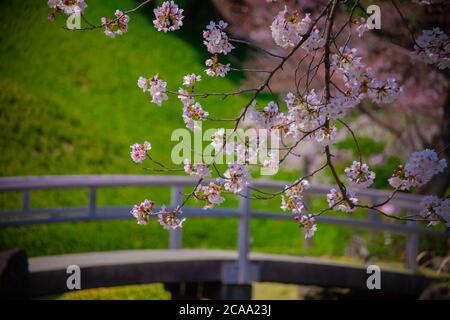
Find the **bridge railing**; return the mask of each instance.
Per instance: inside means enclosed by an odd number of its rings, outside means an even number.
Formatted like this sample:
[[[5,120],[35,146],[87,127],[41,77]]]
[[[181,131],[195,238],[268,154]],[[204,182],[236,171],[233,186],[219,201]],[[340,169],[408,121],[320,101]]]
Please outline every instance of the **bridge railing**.
[[[77,176],[40,176],[0,178],[0,192],[22,192],[22,204],[19,210],[0,211],[0,227],[45,223],[114,219],[130,217],[130,206],[99,206],[97,202],[97,192],[98,188],[115,187],[144,186],[171,186],[171,206],[174,207],[182,202],[183,187],[195,186],[197,181],[188,177],[172,176],[114,175],[79,175]],[[291,219],[290,214],[285,214],[257,211],[252,210],[250,197],[240,197],[239,209],[213,209],[206,212],[199,208],[183,208],[183,214],[188,217],[234,217],[239,219],[238,242],[238,260],[236,265],[229,270],[230,276],[230,282],[247,283],[251,281],[253,272],[252,267],[249,263],[248,255],[250,250],[250,218]],[[424,234],[429,234],[437,236],[446,236],[443,232],[419,226],[417,222],[411,220],[406,223],[383,222],[378,211],[370,210],[367,220],[355,219],[348,215],[344,218],[323,215],[316,218],[319,224],[329,224],[366,229],[374,232],[379,231],[386,231],[397,234],[401,234],[407,236],[406,253],[406,266],[412,269],[416,268],[416,258],[419,248],[419,235]],[[89,188],[89,200],[86,207],[78,208],[73,207],[59,208],[30,208],[30,202],[33,191],[39,190],[62,189],[65,188]],[[413,214],[417,209],[422,197],[418,195],[399,193],[391,200],[390,204],[399,211],[405,210]],[[373,203],[379,203],[389,197],[391,193],[375,190],[365,189],[356,191],[357,197]],[[288,183],[277,181],[256,180],[250,185],[260,189],[281,190]],[[177,229],[170,232],[169,243],[169,249],[178,249],[182,247],[182,229]],[[332,186],[322,185],[313,185],[305,193],[306,198],[315,195],[325,196]]]

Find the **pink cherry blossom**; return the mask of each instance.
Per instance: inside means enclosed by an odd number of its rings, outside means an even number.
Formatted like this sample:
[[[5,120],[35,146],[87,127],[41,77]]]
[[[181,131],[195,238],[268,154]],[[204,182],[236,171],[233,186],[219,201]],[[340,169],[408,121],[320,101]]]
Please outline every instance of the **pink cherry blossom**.
[[[305,230],[305,239],[312,238],[317,230],[317,227],[315,223],[315,218],[310,214],[304,215],[298,215],[293,218],[299,222],[301,227]]]
[[[184,162],[184,169],[186,173],[192,176],[196,176],[202,178],[210,177],[211,175],[210,171],[206,164],[202,163],[191,163],[189,159],[185,159]]]
[[[344,170],[345,173],[350,184],[362,188],[366,188],[372,185],[374,181],[375,177],[375,173],[369,170],[368,164],[362,164],[358,161],[353,161],[352,166]]]
[[[333,188],[330,191],[327,195],[327,200],[330,208],[346,212],[351,212],[355,211],[355,207],[352,208],[347,201],[343,197],[341,192]],[[358,201],[359,200],[355,197],[355,193],[351,190],[347,189],[346,192],[347,199],[354,205],[356,205]]]
[[[153,212],[153,208],[155,204],[155,202],[150,200],[143,200],[145,201],[138,205],[134,206],[130,213],[137,219],[137,223],[140,224],[147,224],[148,222],[149,217]]]
[[[110,20],[105,17],[101,18],[101,22],[104,27],[105,25],[105,35],[114,39],[116,35],[122,35],[128,31],[128,24],[130,19],[129,16],[125,14],[121,11],[116,9],[115,14],[116,18],[112,20]]]
[[[210,23],[203,32],[204,43],[208,51],[212,54],[227,54],[233,50],[234,46],[231,44],[227,35],[223,30],[229,25],[222,20],[217,23],[211,21]]]
[[[303,18],[300,18],[300,14],[297,10],[289,14],[287,7],[285,6],[284,10],[279,12],[275,18],[270,28],[272,33],[272,36],[276,44],[284,48],[290,47],[294,47],[296,45],[302,40],[302,36],[306,34],[309,29],[311,21],[310,14],[306,14]]]
[[[135,144],[131,146],[131,157],[135,163],[142,163],[147,157],[148,153],[151,149],[152,148],[150,143],[146,141],[142,144]]]
[[[166,1],[159,7],[154,9],[155,18],[157,18],[153,21],[155,28],[159,31],[167,32],[174,31],[180,29],[183,24],[183,9],[180,9],[177,4],[174,3],[174,1]]]

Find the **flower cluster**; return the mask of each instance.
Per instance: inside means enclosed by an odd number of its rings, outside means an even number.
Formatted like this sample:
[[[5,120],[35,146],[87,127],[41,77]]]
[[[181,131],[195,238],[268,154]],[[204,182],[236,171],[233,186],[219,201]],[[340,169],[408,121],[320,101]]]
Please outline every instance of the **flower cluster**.
[[[224,150],[227,154],[228,153],[226,149],[228,147],[226,143],[225,129],[223,128],[219,128],[211,137],[211,145],[214,149],[216,153],[217,154],[222,153]]]
[[[191,96],[189,92],[185,90],[180,88],[178,92],[178,97],[182,103],[184,107],[186,107],[194,104],[195,102],[194,98]]]
[[[424,150],[412,153],[406,165],[402,166],[395,170],[392,176],[389,180],[389,184],[396,189],[407,190],[413,187],[417,187],[428,183],[435,174],[443,172],[447,165],[447,161],[444,159],[439,159],[437,154],[434,150],[426,149]]]
[[[305,239],[312,238],[317,230],[317,227],[315,223],[315,218],[310,214],[306,214],[302,215],[298,215],[293,218],[299,222],[301,227],[304,228],[305,232]]]
[[[153,212],[153,208],[155,204],[156,203],[150,200],[143,200],[145,201],[138,205],[134,206],[130,213],[137,219],[137,223],[140,224],[147,224],[148,222],[149,217]]]
[[[429,225],[436,225],[440,220],[444,220],[450,227],[450,200],[446,199],[443,200],[435,196],[427,196],[422,199],[420,204],[420,208],[419,215],[423,218],[429,221]]]
[[[374,181],[375,177],[375,173],[372,171],[370,171],[368,166],[358,161],[353,161],[351,167],[345,169],[344,171],[350,184],[362,188],[366,188],[372,185]]]
[[[49,0],[48,5],[52,10],[48,17],[49,20],[54,20],[55,16],[58,12],[61,12],[67,15],[78,14],[84,13],[83,12],[87,6],[86,2],[83,0]]]
[[[205,65],[209,68],[205,70],[207,75],[212,77],[217,76],[223,77],[227,74],[230,69],[230,64],[223,64],[219,62],[219,54],[223,54],[226,55],[234,49],[234,46],[230,43],[228,35],[223,31],[229,24],[221,20],[217,23],[211,21],[210,23],[203,32],[204,43],[207,48],[208,52],[212,54],[211,58],[206,60]]]
[[[353,23],[357,25],[356,31],[358,35],[359,38],[362,38],[363,34],[368,30],[369,30],[369,27],[364,17],[360,17],[353,20]]]
[[[132,160],[136,163],[142,163],[146,158],[148,154],[148,151],[152,150],[151,149],[151,144],[146,141],[142,144],[135,144],[131,146],[130,145],[131,151],[131,156]]]
[[[310,14],[306,14],[303,18],[300,17],[300,13],[296,11],[289,13],[287,7],[285,6],[284,10],[280,11],[275,18],[270,28],[272,33],[272,36],[276,44],[283,48],[292,47],[296,46],[302,39],[302,38],[309,30],[311,21]]]
[[[324,126],[327,116],[327,110],[323,105],[320,99],[313,89],[304,97],[296,97],[293,93],[288,93],[285,100],[288,108],[288,113],[286,117],[288,125],[288,135],[291,135],[298,139],[299,138],[306,133],[309,133],[309,139],[313,140],[324,146],[331,144],[336,139],[337,130],[334,125]]]
[[[214,208],[215,205],[220,205],[225,200],[221,195],[223,189],[221,185],[217,183],[213,182],[212,182],[208,184],[210,185],[204,186],[198,186],[194,193],[194,195],[198,200],[203,201],[205,202],[204,209],[209,209]]]
[[[117,35],[121,35],[127,32],[128,30],[128,24],[130,19],[128,15],[125,14],[121,11],[116,9],[115,14],[116,18],[112,20],[107,19],[109,18],[103,17],[101,18],[101,22],[104,27],[105,25],[105,32],[104,32],[106,36],[113,38]]]
[[[290,133],[296,137],[301,133],[308,131],[312,131],[318,128],[324,124],[326,119],[320,100],[320,99],[313,88],[308,94],[302,97],[296,97],[293,93],[289,92],[286,97],[285,101],[288,108],[287,119],[291,122]]]
[[[155,18],[156,18],[153,22],[156,29],[160,31],[166,32],[173,31],[180,29],[183,24],[183,9],[180,9],[177,4],[172,1],[166,1],[159,7],[154,9]]]
[[[416,44],[413,46],[415,51],[411,54],[416,57],[417,57],[425,63],[430,64],[436,65],[439,69],[443,69],[450,68],[450,42],[447,34],[439,28],[434,28],[430,30],[423,30],[422,34],[416,39]]]
[[[343,196],[341,192],[333,188],[330,191],[327,195],[327,200],[330,208],[331,208],[346,212],[353,212],[355,209],[354,205],[356,205],[358,201],[359,200],[355,197],[355,193],[351,190],[347,189],[346,192],[346,200]],[[352,206],[348,203],[347,199],[348,199],[352,205]]]
[[[308,180],[300,180],[296,182],[291,186],[286,186],[286,190],[284,195],[282,197],[282,202],[281,209],[284,211],[289,210],[295,213],[301,213],[304,207],[303,196],[303,192],[310,187]]]
[[[320,31],[316,28],[314,28],[307,39],[306,40],[301,46],[301,48],[308,52],[311,52],[318,49],[322,48],[325,44],[325,39],[320,36]]]
[[[254,125],[262,127],[270,130],[271,129],[278,126],[284,122],[285,118],[284,114],[279,111],[279,107],[275,102],[271,101],[268,104],[261,112],[255,109],[256,102],[257,101],[253,101],[252,107],[249,107],[247,118],[247,121],[254,124]]]
[[[162,206],[161,210],[157,213],[158,217],[158,221],[163,228],[167,230],[173,230],[178,228],[182,228],[183,224],[184,223],[186,219],[185,218],[181,219],[177,216],[182,213],[180,209],[178,208],[177,207],[174,211],[170,211],[164,206]]]
[[[242,191],[250,182],[250,176],[245,165],[236,163],[228,164],[228,168],[224,175],[224,179],[220,180],[226,190],[236,194]]]
[[[196,83],[201,81],[201,76],[193,73],[193,74],[188,75],[184,76],[183,81],[183,85],[187,87],[193,87],[195,84]]]
[[[196,131],[199,127],[198,122],[201,121],[206,120],[209,114],[207,111],[203,110],[202,106],[197,102],[196,103],[194,99],[189,93],[189,92],[183,89],[179,89],[178,93],[178,97],[183,105],[183,114],[182,116],[187,128],[192,129],[190,130]],[[192,86],[194,82],[199,81],[200,77],[193,74],[184,78],[184,83],[190,83],[190,86]]]
[[[185,172],[191,176],[196,176],[201,178],[210,177],[211,175],[210,171],[206,164],[202,163],[192,163],[189,159],[185,159],[184,162],[184,168]]]
[[[213,55],[211,58],[206,60],[205,65],[209,68],[205,70],[205,71],[208,76],[215,77],[225,77],[226,75],[230,70],[230,64],[224,64],[220,63],[218,59],[218,55]]]
[[[196,103],[189,105],[185,105],[183,109],[183,116],[182,116],[187,128],[188,128],[194,131],[198,129],[199,128],[198,121],[201,121],[206,120],[209,114],[207,111],[203,110],[202,106],[197,102]]]
[[[353,48],[341,47],[338,53],[332,55],[332,59],[331,68],[341,74],[351,99],[339,100],[335,102],[334,108],[336,109],[339,105],[335,104],[339,102],[344,103],[342,107],[345,110],[349,108],[345,103],[348,102],[354,106],[361,100],[366,97],[376,103],[385,104],[391,103],[402,93],[403,88],[397,84],[396,78],[391,77],[384,81],[375,77],[371,68],[367,68],[362,62],[362,58],[358,54],[357,49]]]
[[[204,43],[208,51],[212,54],[227,54],[234,49],[233,45],[229,41],[227,34],[223,31],[229,24],[221,20],[217,23],[211,21],[210,23],[203,32]]]
[[[137,83],[138,87],[142,89],[145,92],[149,92],[152,98],[152,102],[161,107],[162,103],[168,99],[166,92],[167,88],[166,90],[167,83],[159,79],[158,75],[156,75],[149,79],[142,77],[139,78]]]

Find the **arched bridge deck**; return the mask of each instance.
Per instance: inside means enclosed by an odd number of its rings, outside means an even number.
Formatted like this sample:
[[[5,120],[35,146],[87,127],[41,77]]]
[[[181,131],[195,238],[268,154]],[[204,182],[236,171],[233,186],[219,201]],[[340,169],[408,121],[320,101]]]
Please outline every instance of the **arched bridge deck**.
[[[29,258],[29,276],[31,297],[62,293],[68,291],[66,283],[68,277],[67,270],[68,265],[76,265],[80,267],[81,273],[81,289],[161,282],[168,284],[185,283],[220,283],[224,285],[235,285],[236,264],[238,257],[237,253],[232,251],[210,250],[197,250],[184,249],[180,250],[140,250],[75,254]],[[341,287],[355,289],[368,290],[366,283],[368,276],[366,267],[347,263],[341,263],[320,259],[282,255],[250,253],[251,282],[272,282],[307,285],[314,285],[322,287]],[[403,272],[381,269],[381,286],[383,294],[406,295],[419,295],[435,279],[416,274],[408,271]]]

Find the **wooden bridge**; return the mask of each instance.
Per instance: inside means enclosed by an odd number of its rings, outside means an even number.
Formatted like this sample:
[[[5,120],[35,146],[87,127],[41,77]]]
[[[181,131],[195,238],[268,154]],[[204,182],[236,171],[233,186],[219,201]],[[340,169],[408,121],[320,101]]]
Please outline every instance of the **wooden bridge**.
[[[78,265],[82,271],[82,289],[163,281],[170,290],[182,283],[190,290],[207,290],[207,297],[236,298],[249,298],[251,282],[259,281],[289,283],[327,287],[342,287],[368,291],[366,284],[368,275],[365,267],[310,258],[250,253],[249,228],[251,218],[290,219],[290,215],[256,211],[251,210],[251,198],[241,197],[238,209],[213,209],[206,212],[198,208],[185,208],[184,215],[188,217],[234,217],[239,219],[237,252],[211,250],[182,250],[182,230],[171,231],[169,239],[169,250],[146,250],[76,254],[33,258],[29,259],[29,286],[32,297],[67,291],[66,280],[68,276],[66,270],[69,265]],[[23,192],[21,210],[0,212],[0,227],[24,225],[28,224],[130,218],[130,206],[102,207],[97,205],[97,188],[128,186],[171,186],[172,198],[171,204],[173,208],[182,201],[183,188],[195,185],[196,181],[188,177],[166,176],[90,175],[86,176],[49,176],[0,178],[0,192]],[[406,266],[410,271],[381,270],[383,293],[416,296],[434,279],[415,273],[420,235],[449,236],[433,229],[420,227],[416,222],[382,222],[377,211],[369,211],[367,220],[321,216],[317,217],[318,223],[339,225],[376,231],[385,231],[406,236]],[[37,209],[30,207],[30,199],[34,189],[89,188],[89,202],[85,208],[59,208]],[[414,214],[422,197],[415,195],[399,193],[392,200],[392,205],[399,210],[406,210]],[[389,197],[390,193],[372,190],[361,190],[356,192],[358,198],[377,203]],[[257,180],[252,183],[253,188],[281,190],[287,183]],[[313,186],[306,191],[306,198],[315,195],[326,195],[332,186]]]

